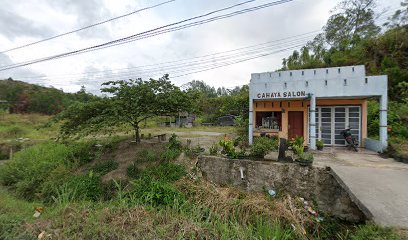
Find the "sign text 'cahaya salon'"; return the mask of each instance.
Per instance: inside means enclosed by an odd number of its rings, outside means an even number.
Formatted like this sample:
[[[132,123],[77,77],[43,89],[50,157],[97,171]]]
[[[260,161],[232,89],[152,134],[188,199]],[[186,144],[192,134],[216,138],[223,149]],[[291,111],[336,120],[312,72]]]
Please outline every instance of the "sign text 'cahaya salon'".
[[[304,91],[286,91],[288,92],[283,92],[259,93],[257,94],[257,98],[261,99],[262,98],[289,98],[302,97],[306,97],[306,92]]]

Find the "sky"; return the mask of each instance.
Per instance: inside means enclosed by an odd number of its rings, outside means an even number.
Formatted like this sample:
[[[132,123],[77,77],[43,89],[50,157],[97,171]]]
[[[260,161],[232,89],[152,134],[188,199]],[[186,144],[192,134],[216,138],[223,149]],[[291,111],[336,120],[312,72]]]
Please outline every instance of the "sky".
[[[11,78],[47,86],[51,86],[69,92],[78,91],[82,85],[90,92],[99,94],[100,84],[108,80],[114,80],[111,75],[122,69],[173,61],[201,56],[285,38],[321,29],[329,17],[332,10],[340,0],[294,0],[294,1],[198,26],[148,38],[113,47],[74,56],[4,71],[0,71],[0,79]],[[178,0],[82,31],[38,44],[1,54],[5,50],[53,36],[166,1],[164,0],[0,0],[0,66],[4,66],[88,47],[148,30],[242,2],[234,0]],[[231,88],[249,83],[251,73],[274,71],[281,67],[282,59],[288,56],[294,49],[208,71],[172,78],[183,74],[171,73],[170,80],[179,87],[192,80],[202,80],[211,86]],[[392,10],[399,6],[399,0],[383,0],[378,2],[377,11]],[[272,0],[258,0],[235,9],[236,10],[271,2]],[[144,79],[161,77],[166,71],[153,75],[143,76]],[[141,77],[134,73],[122,74],[122,77],[134,78]]]

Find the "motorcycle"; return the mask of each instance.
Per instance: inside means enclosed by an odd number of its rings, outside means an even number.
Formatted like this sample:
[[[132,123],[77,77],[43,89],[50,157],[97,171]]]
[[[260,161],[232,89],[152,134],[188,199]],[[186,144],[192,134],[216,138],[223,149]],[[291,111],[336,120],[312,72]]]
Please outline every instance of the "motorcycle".
[[[355,137],[351,134],[351,130],[352,129],[348,128],[340,132],[341,136],[342,135],[346,142],[349,149],[352,148],[354,149],[354,151],[358,152],[358,146],[359,144]]]

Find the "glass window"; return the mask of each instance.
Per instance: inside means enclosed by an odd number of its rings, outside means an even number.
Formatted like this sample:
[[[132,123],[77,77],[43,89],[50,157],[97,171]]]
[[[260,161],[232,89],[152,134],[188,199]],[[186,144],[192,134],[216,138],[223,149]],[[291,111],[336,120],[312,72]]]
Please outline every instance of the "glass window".
[[[256,112],[256,128],[267,129],[276,129],[280,131],[281,129],[282,117],[282,113],[280,112]]]

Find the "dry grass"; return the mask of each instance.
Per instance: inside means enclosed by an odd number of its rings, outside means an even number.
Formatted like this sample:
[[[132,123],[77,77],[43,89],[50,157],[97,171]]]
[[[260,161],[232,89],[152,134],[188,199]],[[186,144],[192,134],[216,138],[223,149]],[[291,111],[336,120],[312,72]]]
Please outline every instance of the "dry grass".
[[[60,211],[59,216],[52,219],[41,219],[33,223],[26,223],[22,228],[26,230],[27,235],[38,236],[41,232],[45,232],[45,239],[170,239],[181,238],[188,239],[201,238],[212,239],[210,233],[205,229],[199,226],[191,220],[176,213],[169,211],[146,210],[143,206],[138,206],[131,208],[117,208],[107,207],[99,209],[90,210],[90,208],[78,207],[78,205],[71,205]]]
[[[250,224],[255,221],[254,217],[264,219],[268,219],[287,224],[292,226],[298,237],[303,238],[305,237],[307,227],[313,225],[313,221],[303,208],[302,204],[299,199],[295,199],[288,195],[275,199],[271,199],[263,193],[247,193],[235,188],[218,187],[207,181],[203,180],[192,181],[188,179],[181,179],[176,184],[179,189],[187,196],[190,201],[199,206],[203,206],[215,213],[223,220],[230,220],[237,221],[241,224]]]

